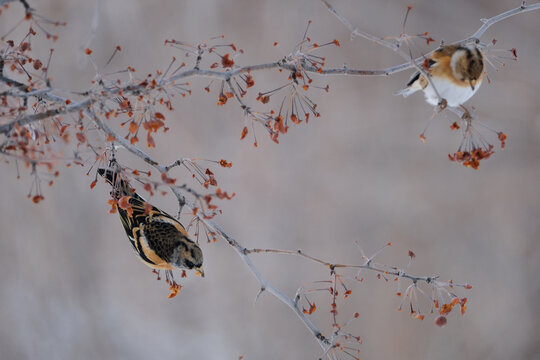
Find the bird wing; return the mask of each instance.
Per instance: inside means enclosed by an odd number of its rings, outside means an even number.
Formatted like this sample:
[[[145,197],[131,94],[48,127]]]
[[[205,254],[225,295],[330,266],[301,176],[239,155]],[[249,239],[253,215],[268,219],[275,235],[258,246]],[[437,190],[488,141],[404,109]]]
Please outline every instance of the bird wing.
[[[118,208],[122,224],[131,243],[133,248],[140,257],[148,266],[158,269],[170,269],[174,268],[170,264],[172,253],[175,248],[182,245],[186,241],[191,241],[187,232],[180,222],[170,215],[154,206],[148,203],[140,196],[136,193],[132,193],[128,203],[131,205],[131,214],[125,209]]]
[[[174,253],[179,247],[186,251],[188,247],[186,243],[191,241],[187,236],[177,230],[179,229],[171,222],[169,218],[165,218],[158,215],[152,218],[150,222],[144,224],[142,242],[154,253],[161,259],[165,260],[168,263],[175,263],[180,252],[179,249],[176,255]]]
[[[412,94],[416,92],[425,88],[428,84],[428,82],[423,75],[419,71],[415,73],[409,80],[405,88],[394,93],[394,95],[402,95],[403,97],[407,97]],[[426,63],[427,69],[429,70],[437,64],[437,61],[429,58]]]

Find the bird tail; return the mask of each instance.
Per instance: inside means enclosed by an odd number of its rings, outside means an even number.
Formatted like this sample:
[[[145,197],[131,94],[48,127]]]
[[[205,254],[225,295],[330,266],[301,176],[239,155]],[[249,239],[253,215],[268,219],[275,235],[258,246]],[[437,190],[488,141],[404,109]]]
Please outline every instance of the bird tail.
[[[125,196],[129,196],[128,201],[130,205],[130,209],[123,208],[119,205],[118,210],[122,224],[136,251],[139,252],[134,240],[133,229],[141,223],[150,211],[159,212],[158,209],[146,203],[146,201],[136,193],[134,188],[129,185],[128,181],[122,178],[119,172],[112,168],[99,168],[97,171],[113,188],[111,195],[114,199],[119,200]]]
[[[411,87],[408,87],[401,90],[394,92],[394,95],[400,95],[404,97],[405,98],[409,96],[419,90]]]
[[[401,90],[394,93],[394,95],[401,95],[406,98],[407,97],[416,92],[423,89],[427,84],[423,86],[422,84],[423,82],[423,77],[421,77],[421,74],[422,73],[418,72],[412,76],[407,84],[407,87]]]
[[[99,175],[101,175],[113,188],[115,194],[119,197],[130,195],[134,194],[134,189],[130,186],[128,182],[121,177],[120,173],[112,169],[99,168],[97,171]]]

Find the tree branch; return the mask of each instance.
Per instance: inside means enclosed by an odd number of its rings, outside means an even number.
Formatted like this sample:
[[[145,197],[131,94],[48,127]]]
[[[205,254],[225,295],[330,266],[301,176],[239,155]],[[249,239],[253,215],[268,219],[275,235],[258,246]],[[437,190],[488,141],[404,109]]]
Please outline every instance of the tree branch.
[[[228,84],[236,99],[245,111],[249,111],[249,107],[243,102],[240,95],[231,82],[232,78],[245,73],[273,69],[281,69],[293,72],[297,71],[300,65],[305,72],[322,75],[332,75],[385,76],[414,67],[424,73],[421,65],[425,58],[421,57],[413,59],[401,48],[399,39],[394,42],[375,36],[354,28],[350,22],[333,8],[327,0],[321,0],[326,7],[354,34],[393,50],[409,61],[408,62],[384,69],[374,70],[351,69],[347,67],[322,69],[294,59],[291,54],[278,61],[239,67],[228,70],[199,69],[200,61],[199,56],[193,68],[170,77],[159,86],[172,85],[176,80],[198,77],[222,80]],[[147,89],[141,84],[131,84],[122,88],[103,88],[99,95],[90,91],[84,94],[78,102],[64,106],[66,99],[52,94],[53,89],[49,87],[31,91],[23,84],[6,77],[0,72],[0,81],[8,86],[13,86],[20,94],[9,91],[0,94],[2,96],[10,96],[24,98],[32,97],[50,99],[57,107],[33,115],[21,114],[14,120],[0,126],[0,133],[9,136],[9,132],[17,125],[23,126],[59,115],[83,111],[90,115],[95,125],[105,134],[113,137],[115,141],[131,153],[156,169],[162,174],[167,175],[172,166],[165,166],[137,146],[132,144],[113,130],[94,108],[100,101],[122,93],[140,94]],[[316,339],[329,358],[328,350],[333,341],[323,335],[299,306],[297,301],[284,293],[267,280],[252,261],[250,254],[263,253],[272,253],[298,256],[323,265],[333,271],[338,268],[365,269],[410,280],[414,283],[420,282],[431,283],[439,277],[435,276],[415,276],[393,267],[382,267],[371,264],[371,259],[366,259],[365,263],[358,265],[332,263],[307,254],[300,250],[256,249],[247,249],[212,219],[206,216],[201,210],[197,210],[196,215],[203,224],[217,233],[233,248],[258,282],[262,291],[266,290],[293,311]],[[463,44],[477,42],[487,29],[496,23],[517,14],[540,9],[540,3],[530,5],[525,5],[485,20],[483,25],[471,36],[456,43]],[[178,199],[181,208],[185,205],[195,212],[195,205],[186,201],[185,197],[180,188],[176,186],[169,187]],[[0,0],[1,5],[15,0]],[[28,4],[23,0],[19,0],[28,10]],[[3,70],[3,60],[0,69]]]
[[[261,289],[266,290],[294,311],[317,340],[323,349],[327,342],[321,332],[302,311],[293,300],[267,281],[249,257],[247,249],[226,232],[223,228],[214,221],[210,219],[205,218],[204,214],[196,214],[204,224],[213,229],[232,246],[240,257],[248,267],[261,286]],[[119,143],[127,150],[151,165],[162,173],[168,174],[167,167],[161,165],[154,159],[136,146],[132,145],[121,136],[114,131],[95,114],[91,112],[93,118],[98,127],[102,129],[106,134],[114,136],[115,140]],[[184,197],[177,187],[171,187],[172,192],[176,195],[179,201],[183,201],[191,210],[195,210],[195,206],[186,202]]]
[[[521,6],[490,18],[481,20],[484,24],[474,33],[470,36],[462,40],[453,43],[451,44],[464,45],[479,42],[479,38],[487,31],[487,29],[498,22],[518,14],[540,9],[540,3],[528,5],[523,1]],[[328,0],[320,0],[334,16],[347,27],[352,34],[386,47],[394,51],[399,50],[399,45],[381,38],[362,31],[356,28],[342,15],[332,6]],[[422,64],[425,60],[433,51],[423,56],[415,58],[412,62],[405,63],[381,70],[368,71],[364,74],[360,69],[350,75],[388,75],[402,71],[411,68],[414,64],[418,65]]]
[[[474,42],[478,41],[481,36],[493,25],[503,20],[518,14],[536,10],[540,10],[540,3],[531,4],[527,6],[525,1],[523,1],[521,6],[517,8],[510,10],[498,15],[492,17],[488,19],[482,19],[483,25],[472,35],[467,39],[463,40],[463,43],[467,43]]]
[[[91,98],[87,98],[82,101],[65,106],[60,107],[48,110],[47,111],[35,114],[23,116],[9,123],[0,126],[0,134],[6,134],[10,132],[15,125],[22,126],[35,122],[43,120],[52,117],[60,115],[69,113],[78,112],[91,104]]]

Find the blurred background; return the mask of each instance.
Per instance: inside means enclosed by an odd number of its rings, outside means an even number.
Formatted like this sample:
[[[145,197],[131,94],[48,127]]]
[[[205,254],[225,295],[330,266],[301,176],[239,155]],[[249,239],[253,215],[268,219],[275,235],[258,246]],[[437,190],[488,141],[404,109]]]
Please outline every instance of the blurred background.
[[[253,148],[251,134],[239,141],[244,124],[241,109],[232,101],[218,108],[216,86],[211,94],[202,91],[208,80],[192,80],[193,96],[175,101],[176,112],[166,114],[170,132],[156,136],[158,147],[150,152],[166,164],[184,156],[233,161],[233,168],[215,170],[221,188],[237,193],[234,199],[220,204],[224,212],[216,220],[246,247],[298,249],[334,262],[361,263],[356,240],[368,254],[390,241],[394,244],[379,256],[378,261],[404,267],[409,248],[417,254],[409,272],[474,284],[474,289],[457,293],[470,299],[466,316],[451,312],[447,327],[437,328],[431,315],[421,322],[399,312],[395,286],[364,272],[367,281],[352,287],[353,296],[339,307],[344,319],[357,310],[359,318],[348,330],[362,337],[361,359],[540,359],[540,317],[538,313],[540,257],[540,101],[540,11],[510,18],[492,27],[481,40],[496,38],[499,49],[517,48],[519,59],[498,71],[488,68],[490,79],[469,102],[485,125],[508,134],[507,149],[499,150],[476,171],[448,161],[447,154],[455,152],[461,138],[448,127],[455,120],[449,112],[437,116],[428,129],[426,145],[418,139],[433,113],[419,93],[407,99],[391,95],[405,85],[412,72],[407,71],[388,77],[317,77],[320,85],[330,84],[330,93],[310,93],[323,116],[300,126],[292,126],[277,146],[258,128],[259,148]],[[0,359],[132,358],[217,359],[316,359],[322,354],[314,338],[288,308],[267,293],[254,302],[259,286],[235,252],[221,241],[203,245],[206,279],[188,275],[177,298],[167,299],[168,289],[133,254],[117,215],[108,214],[109,187],[102,181],[91,191],[87,168],[64,168],[54,187],[44,189],[45,200],[36,205],[26,198],[32,179],[25,171],[19,181],[14,166],[3,164],[0,173]],[[241,65],[275,61],[289,52],[301,39],[308,20],[312,20],[310,38],[319,43],[339,39],[341,47],[324,49],[328,66],[376,69],[402,63],[391,51],[361,39],[351,39],[346,29],[317,0],[286,1],[214,0],[100,1],[98,30],[87,45],[96,2],[79,0],[37,0],[29,2],[44,16],[68,22],[56,43],[34,42],[35,53],[46,59],[50,46],[56,48],[50,70],[56,88],[87,90],[95,71],[80,48],[91,47],[96,64],[102,68],[117,44],[123,48],[109,67],[110,71],[132,65],[141,76],[167,66],[172,56],[183,57],[183,52],[163,46],[165,38],[196,42],[221,34],[247,52],[235,61]],[[438,41],[429,48],[419,41],[417,54],[433,49],[439,41],[453,42],[469,36],[481,25],[479,21],[520,5],[518,0],[445,1],[441,0],[336,0],[332,2],[355,25],[375,35],[399,35],[407,5],[414,6],[406,27],[409,34],[428,33]],[[305,283],[329,278],[325,268],[298,258],[275,255],[254,255],[255,262],[270,281],[291,296]],[[249,99],[256,109],[265,110],[252,96],[283,83],[287,75],[273,71],[255,73],[256,89]],[[327,332],[330,328],[330,298],[313,296],[318,308],[312,317],[316,325]],[[0,18],[0,33],[4,34],[24,15],[21,5],[14,3]],[[155,197],[155,203],[174,215],[177,209],[173,196]],[[118,155],[123,163],[143,165],[123,150]],[[190,176],[177,168],[172,174],[182,181]]]

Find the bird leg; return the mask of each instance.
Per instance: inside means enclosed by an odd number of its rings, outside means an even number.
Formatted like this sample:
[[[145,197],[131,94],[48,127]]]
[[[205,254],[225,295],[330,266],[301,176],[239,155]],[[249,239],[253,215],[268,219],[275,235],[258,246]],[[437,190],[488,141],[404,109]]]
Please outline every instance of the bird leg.
[[[446,99],[442,98],[441,98],[440,102],[437,104],[437,108],[438,112],[440,112],[447,108],[448,104]]]
[[[166,270],[165,272],[166,278],[166,282],[169,286],[170,293],[167,298],[172,298],[176,296],[182,287],[182,285],[178,284],[174,279],[173,273],[172,270]]]
[[[467,123],[467,126],[470,126],[472,121],[472,117],[469,110],[463,105],[460,105],[460,106],[464,112],[461,118],[463,121]]]
[[[172,270],[165,270],[166,282],[168,285],[172,286],[176,286],[179,285],[175,282],[174,277]]]

